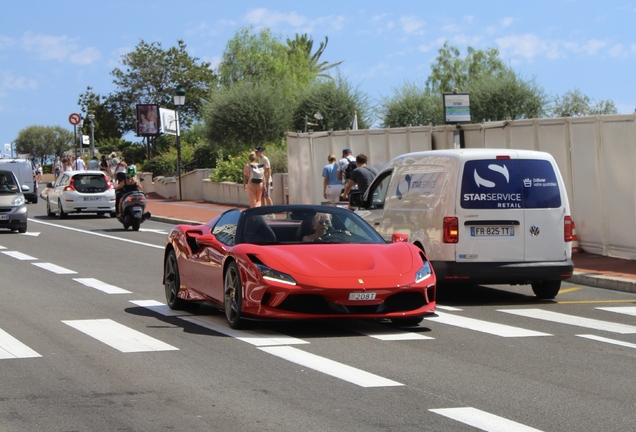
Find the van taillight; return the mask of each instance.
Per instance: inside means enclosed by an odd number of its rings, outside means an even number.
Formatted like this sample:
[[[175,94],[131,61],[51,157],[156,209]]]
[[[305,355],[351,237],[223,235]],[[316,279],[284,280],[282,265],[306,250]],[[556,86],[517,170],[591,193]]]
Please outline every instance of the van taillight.
[[[573,232],[572,227],[573,225],[571,216],[565,216],[564,221],[564,238],[565,242],[571,242],[573,239]]]
[[[458,219],[455,217],[445,217],[443,223],[443,243],[458,243]]]

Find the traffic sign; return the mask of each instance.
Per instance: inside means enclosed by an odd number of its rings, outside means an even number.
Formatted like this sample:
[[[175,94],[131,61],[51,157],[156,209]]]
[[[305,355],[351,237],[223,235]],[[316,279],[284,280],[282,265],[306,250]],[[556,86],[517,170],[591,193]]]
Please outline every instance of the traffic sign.
[[[81,120],[81,116],[79,114],[75,113],[74,113],[69,116],[69,122],[73,125],[77,125],[79,124]]]

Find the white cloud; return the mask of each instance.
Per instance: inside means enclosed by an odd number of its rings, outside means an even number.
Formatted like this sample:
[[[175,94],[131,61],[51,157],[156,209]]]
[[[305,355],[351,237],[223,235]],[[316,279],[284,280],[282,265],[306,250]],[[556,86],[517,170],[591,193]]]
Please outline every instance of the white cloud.
[[[504,27],[507,27],[511,25],[514,21],[514,18],[510,17],[506,17],[501,21],[501,25]]]
[[[425,21],[420,20],[413,16],[404,16],[400,18],[400,20],[404,31],[409,34],[422,34],[422,28],[426,24]]]
[[[38,88],[38,83],[36,80],[24,77],[22,76],[18,77],[6,72],[2,74],[0,80],[0,88],[5,94],[4,90],[34,90]]]
[[[95,48],[91,47],[80,49],[75,41],[65,36],[53,36],[37,34],[27,32],[20,40],[20,46],[25,50],[39,54],[40,59],[45,60],[56,60],[61,62],[68,61],[74,64],[89,64],[99,59],[101,56],[100,52]]]
[[[625,52],[625,47],[621,44],[617,44],[610,48],[608,52],[609,52],[610,56],[614,57],[618,57],[624,54]]]
[[[608,42],[594,39],[593,39],[589,41],[581,48],[590,55],[594,55],[598,53],[600,49],[606,46]]]
[[[522,57],[530,60],[542,54],[550,58],[556,58],[561,55],[556,44],[544,41],[534,34],[529,33],[524,35],[514,35],[502,37],[495,40],[499,47],[502,57]]]
[[[308,22],[307,18],[294,12],[287,13],[283,13],[262,8],[258,8],[249,11],[245,17],[246,20],[251,24],[259,26],[273,27],[282,22],[295,27],[303,26]]]
[[[446,40],[445,38],[439,38],[434,41],[428,44],[423,44],[418,47],[419,50],[423,52],[427,52],[442,46]]]
[[[442,31],[447,32],[455,33],[459,31],[459,27],[455,24],[450,24],[442,27]]]

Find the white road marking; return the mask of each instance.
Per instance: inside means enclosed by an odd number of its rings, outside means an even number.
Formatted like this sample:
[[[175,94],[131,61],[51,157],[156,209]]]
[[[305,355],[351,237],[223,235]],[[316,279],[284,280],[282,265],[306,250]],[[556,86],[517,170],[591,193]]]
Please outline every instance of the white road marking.
[[[54,227],[82,233],[124,242],[155,248],[164,250],[164,246],[155,245],[128,239],[117,237],[99,233],[75,228],[51,223],[40,220],[34,219],[28,219],[29,221],[46,225]]]
[[[291,345],[302,344],[309,344],[309,342],[296,338],[278,333],[269,331],[261,330],[257,332],[250,332],[231,329],[222,317],[206,316],[181,316],[180,319],[196,324],[214,331],[237,339],[258,347],[269,346]]]
[[[146,335],[109,319],[96,319],[94,320],[71,320],[62,322],[122,352],[139,352],[179,350],[177,348]]]
[[[370,373],[338,362],[288,346],[271,346],[258,348],[263,351],[283,359],[317,371],[346,381],[362,387],[379,387],[402,386],[403,384]]]
[[[598,307],[595,309],[613,312],[623,314],[634,316],[636,316],[636,306],[628,306],[624,307]]]
[[[130,302],[139,306],[160,314],[164,316],[176,316],[193,315],[189,312],[185,311],[179,311],[170,309],[168,305],[157,301],[151,300],[131,300]]]
[[[31,236],[36,237],[40,235],[40,232],[25,232],[27,233],[22,233],[19,235],[27,236]]]
[[[6,248],[7,247],[1,246],[0,245],[0,250],[5,250]]]
[[[32,265],[39,267],[57,274],[75,274],[78,272],[64,268],[51,263],[32,263]]]
[[[538,309],[510,309],[508,310],[499,310],[499,311],[511,314],[548,321],[553,322],[604,331],[622,334],[632,334],[636,333],[636,326],[632,326],[594,319],[586,318]]]
[[[1,329],[0,330],[0,359],[29,358],[40,357],[42,356]]]
[[[423,335],[419,333],[411,331],[406,331],[394,328],[387,325],[376,324],[367,322],[348,322],[346,323],[340,323],[338,327],[346,330],[350,330],[379,340],[386,341],[419,340],[431,340],[435,338]]]
[[[103,282],[93,278],[74,278],[74,280],[86,286],[99,290],[108,294],[127,294],[132,292]]]
[[[546,336],[551,336],[551,334],[544,333],[506,325],[494,323],[486,321],[463,317],[455,315],[439,312],[437,312],[438,317],[425,318],[429,320],[458,327],[472,330],[490,334],[503,337],[523,337]]]
[[[445,306],[437,304],[436,307],[436,309],[440,309],[448,311],[462,311],[463,309],[458,308],[449,306]]]
[[[541,432],[540,430],[509,420],[472,407],[462,407],[458,408],[429,409],[429,411],[488,432]]]
[[[632,348],[636,349],[636,344],[621,341],[588,334],[589,335],[576,335],[579,337],[590,339],[606,343]]]
[[[167,231],[158,229],[152,229],[140,228],[139,231],[144,232],[150,232],[165,235],[169,234],[168,233]]]
[[[2,253],[4,254],[12,257],[19,260],[37,260],[37,258],[33,257],[17,251],[3,251]]]

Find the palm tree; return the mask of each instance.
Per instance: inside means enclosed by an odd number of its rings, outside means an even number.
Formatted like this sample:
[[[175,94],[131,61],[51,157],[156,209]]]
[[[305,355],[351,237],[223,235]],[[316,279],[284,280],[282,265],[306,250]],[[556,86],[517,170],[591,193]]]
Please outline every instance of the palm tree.
[[[312,54],[314,40],[306,34],[296,34],[294,40],[287,38],[288,54],[291,55],[303,54],[307,56],[309,65],[309,70],[318,76],[332,78],[329,75],[324,73],[326,71],[340,65],[343,61],[332,63],[325,61],[318,63],[327,46],[329,37],[325,36],[325,42],[321,42],[317,51]]]

